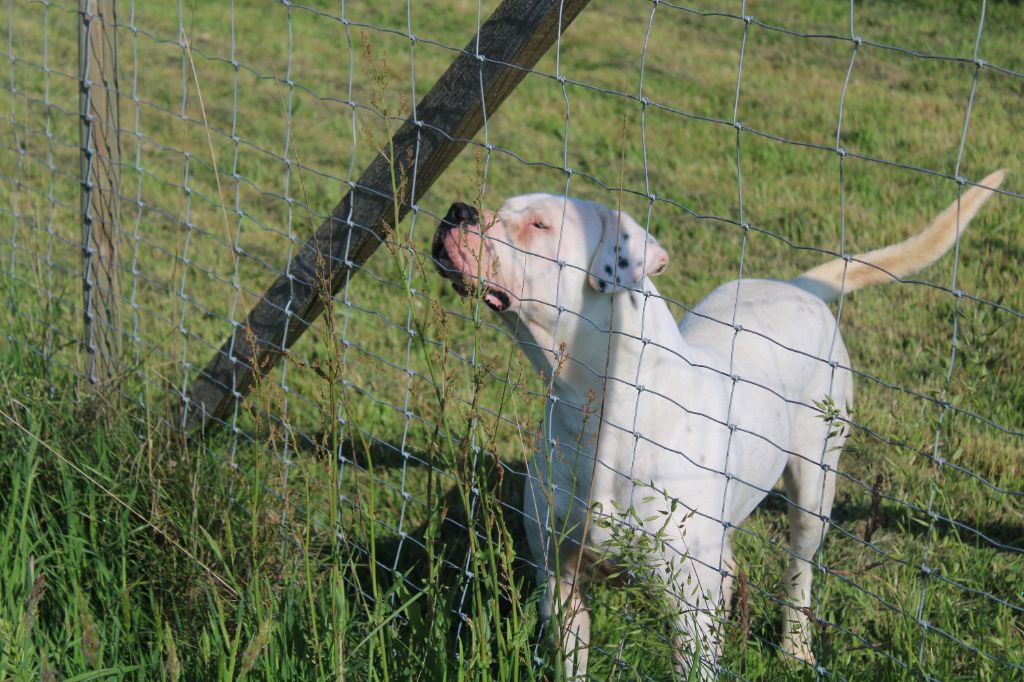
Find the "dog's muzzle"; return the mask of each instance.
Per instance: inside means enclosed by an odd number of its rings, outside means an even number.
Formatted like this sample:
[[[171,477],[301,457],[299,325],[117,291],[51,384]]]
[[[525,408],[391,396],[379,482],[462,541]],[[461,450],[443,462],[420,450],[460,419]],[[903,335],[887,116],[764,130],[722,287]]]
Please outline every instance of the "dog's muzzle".
[[[467,225],[479,226],[479,213],[475,207],[461,202],[455,202],[438,226],[433,239],[431,254],[437,272],[443,277],[450,280],[455,291],[463,296],[472,296],[477,294],[477,278],[462,272],[455,264],[448,251],[446,240],[452,230],[466,230]],[[497,313],[505,310],[512,304],[508,293],[490,286],[484,281],[482,295],[483,301]]]

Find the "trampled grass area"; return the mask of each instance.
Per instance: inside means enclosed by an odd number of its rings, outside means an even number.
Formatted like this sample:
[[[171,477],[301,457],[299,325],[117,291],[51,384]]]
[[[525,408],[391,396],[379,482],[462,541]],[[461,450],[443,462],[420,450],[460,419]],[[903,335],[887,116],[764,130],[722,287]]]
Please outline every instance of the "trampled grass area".
[[[206,2],[121,4],[122,242],[126,360],[123,409],[105,422],[94,414],[79,378],[78,120],[74,7],[17,0],[0,14],[11,38],[0,108],[3,283],[0,466],[0,676],[18,679],[237,679],[553,679],[559,673],[546,646],[537,647],[536,598],[515,503],[540,412],[542,384],[487,310],[456,297],[424,259],[437,219],[455,199],[496,207],[507,196],[530,191],[564,192],[624,207],[653,231],[673,259],[658,288],[684,312],[716,285],[740,275],[792,277],[827,257],[817,250],[858,252],[903,239],[958,196],[954,173],[974,180],[1007,166],[1006,191],[1024,193],[1019,113],[1024,92],[1019,5],[989,2],[978,54],[997,70],[973,65],[981,3],[874,2],[855,6],[856,57],[852,41],[797,36],[729,16],[695,14],[664,3],[595,1],[540,64],[476,138],[485,145],[467,149],[316,326],[230,422],[204,444],[167,438],[160,422],[180,392],[336,201],[388,136],[381,109],[404,116],[476,30],[476,2],[345,2],[345,24],[335,3]],[[840,679],[1016,679],[1024,662],[1024,505],[1022,339],[1024,206],[1019,196],[997,196],[980,213],[958,250],[910,283],[865,290],[843,303],[841,327],[859,372],[855,431],[845,451],[832,531],[820,559],[817,644],[824,675]],[[728,628],[723,667],[748,679],[810,679],[815,670],[785,661],[777,649],[786,521],[782,498],[771,497],[737,535],[737,559],[751,587]],[[642,586],[594,589],[594,679],[668,679],[671,657],[664,617]],[[850,35],[850,4],[803,1],[746,4],[758,22],[806,34]],[[693,9],[741,14],[740,3],[695,3]],[[839,140],[846,158],[832,151],[847,74]],[[388,81],[369,77],[382,58]]]

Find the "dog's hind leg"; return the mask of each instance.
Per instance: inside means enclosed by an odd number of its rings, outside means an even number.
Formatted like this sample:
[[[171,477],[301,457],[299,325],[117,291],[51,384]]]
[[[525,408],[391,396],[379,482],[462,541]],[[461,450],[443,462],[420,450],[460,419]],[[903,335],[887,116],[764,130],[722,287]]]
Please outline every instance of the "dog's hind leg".
[[[807,447],[797,448],[795,452],[808,453],[817,448],[818,453],[813,459],[792,455],[784,472],[784,485],[789,501],[790,548],[791,552],[783,583],[786,593],[783,627],[783,651],[797,659],[810,663],[814,662],[812,623],[810,618],[814,557],[824,541],[835,491],[835,469],[843,440],[841,436],[829,438],[824,453],[824,461],[820,463],[826,433],[822,431],[823,424],[819,421],[806,425],[815,437],[805,431],[802,441]]]

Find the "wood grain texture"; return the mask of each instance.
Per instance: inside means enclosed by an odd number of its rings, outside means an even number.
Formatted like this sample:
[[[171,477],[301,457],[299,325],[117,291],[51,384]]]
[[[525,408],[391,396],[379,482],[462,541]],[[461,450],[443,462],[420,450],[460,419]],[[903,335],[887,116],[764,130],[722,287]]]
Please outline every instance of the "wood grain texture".
[[[95,393],[107,405],[117,403],[117,382],[122,366],[122,332],[119,313],[121,295],[118,271],[118,257],[120,234],[120,165],[116,19],[116,0],[79,0],[79,39],[80,171],[81,185],[80,194],[83,300],[83,344],[86,360],[86,375]]]
[[[337,293],[378,247],[394,219],[390,160],[379,155],[319,228],[314,237],[299,250],[285,273],[279,276],[189,387],[175,422],[187,433],[223,420],[254,383],[256,372],[267,373],[325,309],[316,283],[327,281],[332,295]],[[416,107],[416,120],[407,121],[392,138],[393,155],[405,176],[415,175],[415,182],[400,182],[397,198],[400,218],[424,194],[483,125],[485,113],[490,117],[590,0],[504,0],[481,27],[479,32]]]

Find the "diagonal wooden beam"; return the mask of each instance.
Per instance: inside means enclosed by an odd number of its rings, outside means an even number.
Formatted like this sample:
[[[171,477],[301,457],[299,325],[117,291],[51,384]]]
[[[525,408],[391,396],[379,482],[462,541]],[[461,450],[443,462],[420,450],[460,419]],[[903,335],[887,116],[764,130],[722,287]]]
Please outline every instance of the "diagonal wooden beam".
[[[483,125],[485,112],[490,117],[590,0],[504,0],[458,57],[416,107],[417,121],[407,121],[392,138],[393,159],[416,161],[414,168],[403,169],[407,175],[415,174],[415,183],[400,183],[399,196],[392,198],[390,161],[380,154],[320,227],[313,238],[299,250],[285,272],[279,276],[192,383],[180,407],[176,423],[187,433],[227,418],[236,403],[252,388],[257,372],[267,373],[325,309],[316,283],[328,281],[333,296],[379,246],[394,218],[394,200],[399,204],[401,217],[420,199]]]

